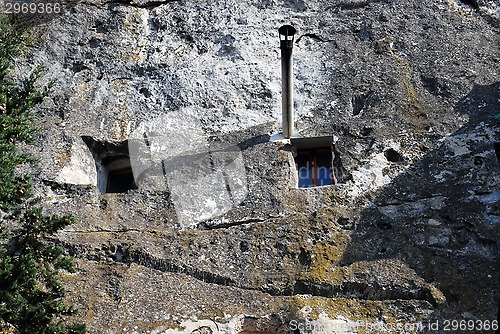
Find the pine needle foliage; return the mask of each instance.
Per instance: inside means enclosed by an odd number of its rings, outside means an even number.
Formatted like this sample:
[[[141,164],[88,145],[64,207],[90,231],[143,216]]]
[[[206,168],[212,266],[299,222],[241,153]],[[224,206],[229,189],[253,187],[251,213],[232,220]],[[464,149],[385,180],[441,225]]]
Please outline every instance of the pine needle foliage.
[[[63,302],[65,291],[59,276],[61,270],[75,272],[74,264],[71,258],[64,255],[63,250],[55,244],[53,236],[57,231],[74,222],[73,216],[45,216],[33,196],[31,176],[19,174],[19,165],[32,164],[35,160],[31,155],[21,152],[18,147],[23,143],[33,143],[35,131],[32,111],[50,92],[54,82],[42,87],[38,83],[43,73],[43,67],[38,67],[24,80],[14,80],[10,74],[15,59],[24,53],[29,30],[25,22],[20,18],[0,16],[0,332],[8,330],[15,333],[43,334],[48,333],[62,334],[86,332],[86,325],[69,323],[66,318],[76,314],[77,310]]]

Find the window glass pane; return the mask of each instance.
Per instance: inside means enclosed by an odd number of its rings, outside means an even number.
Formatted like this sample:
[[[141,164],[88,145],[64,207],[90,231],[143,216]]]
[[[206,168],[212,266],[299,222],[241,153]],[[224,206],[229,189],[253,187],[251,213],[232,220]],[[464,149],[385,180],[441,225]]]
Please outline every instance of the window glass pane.
[[[317,168],[316,172],[317,178],[317,186],[331,185],[331,161],[332,157],[330,151],[318,151],[316,154]]]
[[[313,173],[311,160],[311,155],[307,154],[299,153],[296,158],[296,160],[298,171],[298,184],[299,188],[307,188],[313,186]]]

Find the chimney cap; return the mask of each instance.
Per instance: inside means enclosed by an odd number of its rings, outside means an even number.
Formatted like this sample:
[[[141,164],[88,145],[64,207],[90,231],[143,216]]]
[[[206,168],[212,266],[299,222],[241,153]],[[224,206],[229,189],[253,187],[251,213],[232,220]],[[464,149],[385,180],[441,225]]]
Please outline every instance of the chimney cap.
[[[278,29],[280,35],[286,36],[288,36],[286,37],[295,35],[297,31],[296,30],[293,26],[289,25],[284,25],[280,27],[279,30]]]

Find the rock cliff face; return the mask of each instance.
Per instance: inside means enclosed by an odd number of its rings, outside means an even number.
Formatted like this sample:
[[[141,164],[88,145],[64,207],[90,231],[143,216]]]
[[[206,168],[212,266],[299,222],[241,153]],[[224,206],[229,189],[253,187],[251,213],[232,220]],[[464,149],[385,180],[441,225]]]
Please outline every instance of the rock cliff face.
[[[78,273],[65,276],[70,296],[92,333],[382,333],[398,325],[402,332],[443,332],[446,320],[474,320],[475,328],[497,318],[499,292],[498,242],[500,234],[500,168],[494,146],[499,143],[498,24],[500,5],[495,1],[477,1],[477,9],[457,0],[395,1],[224,0],[208,1],[97,1],[75,2],[61,14],[36,27],[36,44],[20,72],[40,63],[49,67],[47,78],[57,78],[56,91],[37,112],[41,130],[38,147],[37,186],[49,212],[74,213],[79,222],[58,235],[59,240],[78,261]],[[285,23],[297,27],[294,54],[296,128],[302,137],[333,135],[336,163],[341,173],[337,185],[298,190],[293,146],[269,140],[281,130],[281,87],[278,28]],[[137,188],[123,193],[105,193],[111,166],[122,167],[131,163]]]

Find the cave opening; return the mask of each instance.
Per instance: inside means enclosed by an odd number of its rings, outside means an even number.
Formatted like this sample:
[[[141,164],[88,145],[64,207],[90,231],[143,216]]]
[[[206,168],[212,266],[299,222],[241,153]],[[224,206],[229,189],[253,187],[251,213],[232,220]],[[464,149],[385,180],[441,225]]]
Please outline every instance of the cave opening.
[[[128,149],[128,141],[116,142],[112,142],[96,140],[89,136],[83,136],[82,138],[90,150],[94,158],[97,175],[97,187],[102,194],[111,193],[125,193],[133,189],[137,189],[134,177]]]

